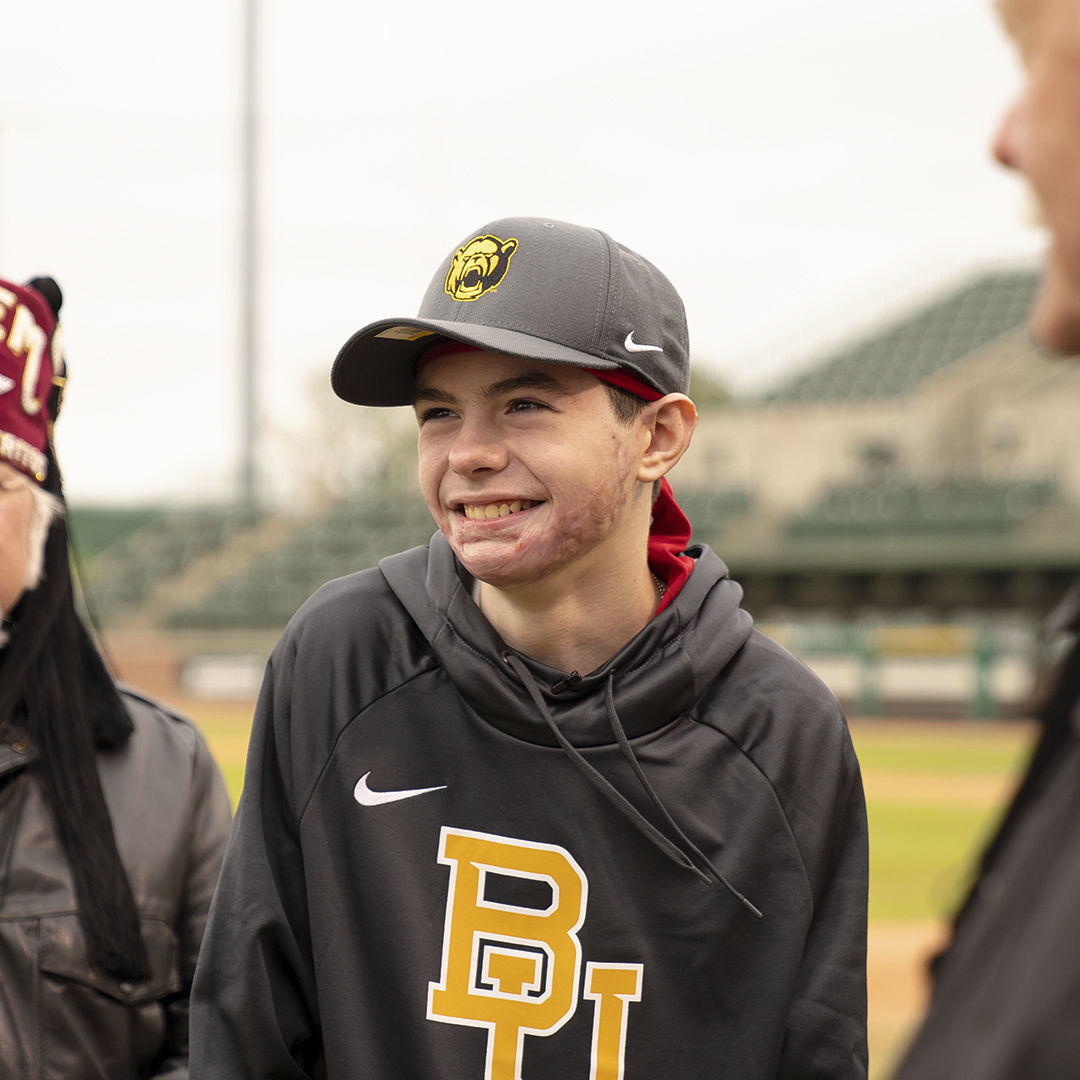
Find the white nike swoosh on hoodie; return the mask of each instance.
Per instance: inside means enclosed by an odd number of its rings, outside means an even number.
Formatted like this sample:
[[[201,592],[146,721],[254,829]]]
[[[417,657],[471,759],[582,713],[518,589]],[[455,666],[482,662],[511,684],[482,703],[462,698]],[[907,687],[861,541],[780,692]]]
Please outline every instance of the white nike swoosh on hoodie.
[[[362,806],[375,806],[411,798],[432,792],[446,789],[446,784],[432,787],[391,791],[380,791],[372,790],[368,785],[369,771],[358,780],[354,788],[353,794],[356,801]]]

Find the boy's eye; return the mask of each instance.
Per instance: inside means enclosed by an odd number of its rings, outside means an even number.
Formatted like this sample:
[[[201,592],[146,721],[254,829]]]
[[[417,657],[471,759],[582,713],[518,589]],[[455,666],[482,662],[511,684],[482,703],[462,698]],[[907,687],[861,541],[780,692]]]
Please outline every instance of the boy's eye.
[[[418,414],[418,419],[421,424],[425,423],[431,420],[437,420],[453,416],[453,411],[445,407],[432,407],[426,409],[420,410]]]
[[[546,405],[541,402],[529,399],[517,399],[510,402],[508,406],[508,411],[515,412],[524,412],[545,409]]]

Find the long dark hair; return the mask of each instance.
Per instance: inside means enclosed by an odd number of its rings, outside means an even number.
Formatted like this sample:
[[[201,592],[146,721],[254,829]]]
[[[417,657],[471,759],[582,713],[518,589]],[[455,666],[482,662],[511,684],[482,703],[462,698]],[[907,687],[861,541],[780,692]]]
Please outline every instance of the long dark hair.
[[[122,980],[137,982],[149,976],[149,966],[131,886],[119,855],[96,764],[96,753],[119,750],[132,734],[132,724],[101,657],[76,611],[70,568],[67,522],[62,515],[52,522],[45,545],[43,575],[38,587],[24,595],[13,612],[14,626],[7,648],[0,650],[0,720],[25,733],[38,755],[28,768],[37,775],[72,872],[90,962]],[[50,446],[46,490],[62,499],[62,481]]]

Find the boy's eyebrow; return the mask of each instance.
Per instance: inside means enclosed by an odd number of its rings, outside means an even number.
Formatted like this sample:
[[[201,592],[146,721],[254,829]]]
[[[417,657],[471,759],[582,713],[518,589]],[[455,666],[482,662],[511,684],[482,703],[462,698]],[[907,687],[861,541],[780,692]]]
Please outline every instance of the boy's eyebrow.
[[[543,372],[531,372],[498,381],[485,387],[482,393],[485,399],[492,400],[501,396],[523,390],[540,390],[565,396],[571,393],[556,377]],[[413,403],[423,400],[453,405],[456,401],[453,395],[434,386],[418,388]]]
[[[495,383],[485,388],[484,397],[489,400],[521,390],[533,389],[566,395],[570,393],[557,378],[544,372],[530,372],[521,375],[508,378]]]
[[[432,401],[444,404],[454,404],[456,400],[451,394],[436,387],[427,387],[423,388],[418,388],[415,394],[413,403],[414,405],[422,400]]]

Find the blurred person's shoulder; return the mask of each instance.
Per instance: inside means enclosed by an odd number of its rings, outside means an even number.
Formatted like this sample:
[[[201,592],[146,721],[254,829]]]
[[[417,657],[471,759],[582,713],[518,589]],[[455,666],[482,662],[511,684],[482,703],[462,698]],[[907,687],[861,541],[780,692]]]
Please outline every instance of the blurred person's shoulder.
[[[134,724],[133,739],[134,743],[153,746],[158,753],[170,747],[173,752],[190,757],[201,756],[206,746],[204,737],[194,722],[183,713],[136,688],[119,682],[116,688],[128,714]]]

